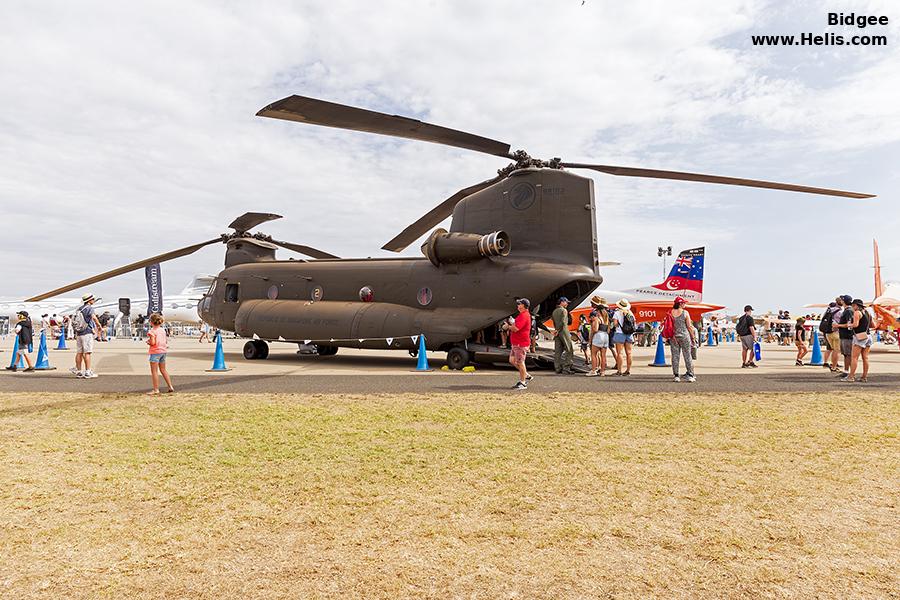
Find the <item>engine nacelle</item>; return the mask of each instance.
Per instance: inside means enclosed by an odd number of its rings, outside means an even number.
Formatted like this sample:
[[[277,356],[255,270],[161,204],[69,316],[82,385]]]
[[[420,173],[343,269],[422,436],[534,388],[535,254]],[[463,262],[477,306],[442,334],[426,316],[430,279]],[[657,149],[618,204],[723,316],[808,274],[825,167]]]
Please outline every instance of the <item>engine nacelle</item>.
[[[497,231],[486,235],[454,232],[449,234],[445,229],[440,228],[435,230],[421,248],[422,252],[434,265],[463,263],[490,257],[501,256],[507,256],[510,252],[511,245],[509,235],[502,231]]]

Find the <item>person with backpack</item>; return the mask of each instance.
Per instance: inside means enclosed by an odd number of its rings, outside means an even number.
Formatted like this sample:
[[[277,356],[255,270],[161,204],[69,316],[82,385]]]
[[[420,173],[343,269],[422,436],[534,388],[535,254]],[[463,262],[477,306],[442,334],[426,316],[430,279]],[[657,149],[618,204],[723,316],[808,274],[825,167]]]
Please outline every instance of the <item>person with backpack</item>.
[[[590,364],[590,360],[589,351],[591,335],[590,334],[590,326],[586,316],[583,314],[579,316],[579,325],[577,331],[580,347],[586,364]]]
[[[99,331],[100,324],[94,312],[93,305],[96,300],[93,295],[88,293],[82,296],[83,305],[75,311],[71,320],[75,332],[76,344],[75,367],[69,370],[79,378],[96,378],[97,374],[91,369],[91,358],[95,336],[95,331]]]
[[[673,382],[680,382],[679,369],[680,358],[683,354],[686,370],[686,381],[692,383],[696,381],[693,368],[692,349],[697,342],[688,312],[684,308],[686,300],[679,296],[674,301],[672,309],[667,315],[663,325],[662,336],[669,341],[674,378]]]
[[[633,335],[635,331],[635,318],[630,310],[631,306],[627,299],[622,298],[616,304],[616,308],[611,323],[615,325],[615,332],[612,339],[615,349],[614,353],[616,357],[617,367],[617,375],[624,376],[629,376],[632,363],[632,357]],[[625,370],[621,371],[624,363]]]
[[[839,335],[833,326],[834,318],[840,310],[838,306],[839,297],[836,301],[831,302],[825,310],[820,321],[819,330],[824,336],[825,340],[825,352],[824,356],[823,367],[827,368],[834,372],[838,371],[837,364],[840,351],[840,346]]]
[[[552,313],[551,317],[553,322],[554,332],[554,366],[556,374],[573,374],[572,368],[574,355],[574,348],[568,327],[570,322],[570,317],[567,308],[569,302],[567,297],[563,296],[558,299],[558,305]]]
[[[737,322],[735,330],[741,340],[742,352],[742,368],[756,368],[757,366],[754,361],[754,344],[756,340],[756,329],[754,320],[752,315],[753,307],[747,304],[744,308],[744,313]]]

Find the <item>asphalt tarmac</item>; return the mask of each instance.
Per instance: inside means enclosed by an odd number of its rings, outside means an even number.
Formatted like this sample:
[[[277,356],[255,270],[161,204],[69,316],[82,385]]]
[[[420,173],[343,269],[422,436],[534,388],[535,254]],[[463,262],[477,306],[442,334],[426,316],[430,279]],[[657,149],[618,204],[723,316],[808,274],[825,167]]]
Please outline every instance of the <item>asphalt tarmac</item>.
[[[429,352],[429,361],[435,371],[415,372],[416,360],[404,352],[343,349],[334,357],[297,355],[295,345],[273,343],[268,360],[247,361],[240,355],[244,340],[225,339],[224,353],[229,372],[210,373],[215,346],[187,338],[172,338],[167,362],[177,391],[187,393],[247,393],[442,394],[507,392],[511,394],[585,392],[698,393],[819,392],[846,389],[900,390],[900,351],[895,347],[878,347],[871,353],[871,372],[868,383],[841,383],[824,367],[794,366],[794,348],[764,345],[759,369],[740,369],[740,347],[736,344],[700,348],[696,364],[697,383],[673,383],[671,367],[650,367],[656,349],[635,347],[632,376],[591,378],[580,375],[557,375],[547,370],[536,370],[527,392],[510,390],[518,377],[508,365],[478,365],[473,373],[441,370],[445,353]],[[50,362],[57,370],[19,373],[0,370],[0,391],[42,393],[144,393],[151,387],[145,344],[128,339],[95,345],[94,366],[100,377],[89,380],[78,379],[68,371],[74,360],[74,352],[50,350]],[[0,360],[9,361],[9,351],[0,353]]]
[[[696,383],[673,383],[670,373],[632,375],[628,377],[589,378],[582,375],[567,376],[537,371],[527,391],[516,391],[509,389],[516,379],[513,373],[480,374],[435,372],[417,373],[404,376],[393,374],[337,377],[329,375],[257,375],[173,376],[173,382],[180,393],[313,393],[380,394],[420,393],[429,395],[442,394],[501,392],[507,391],[511,394],[567,392],[600,393],[630,392],[671,394],[705,392],[757,393],[762,392],[820,392],[847,389],[900,390],[900,374],[873,375],[867,383],[844,384],[823,370],[821,374],[811,366],[807,372],[793,374],[767,373],[740,376],[724,375],[699,376]],[[14,392],[51,393],[136,393],[149,391],[149,375],[105,375],[89,380],[81,380],[72,376],[43,373],[30,373],[4,376],[0,381],[0,390]]]

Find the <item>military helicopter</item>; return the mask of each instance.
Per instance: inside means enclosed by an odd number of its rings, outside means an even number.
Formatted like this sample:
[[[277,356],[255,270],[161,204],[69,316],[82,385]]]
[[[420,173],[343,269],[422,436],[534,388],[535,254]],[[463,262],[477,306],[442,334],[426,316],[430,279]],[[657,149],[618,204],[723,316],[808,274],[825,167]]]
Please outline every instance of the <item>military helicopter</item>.
[[[515,312],[515,299],[528,297],[539,320],[548,318],[559,297],[566,296],[577,306],[601,281],[593,180],[570,172],[566,169],[587,169],[614,175],[716,183],[855,198],[873,197],[867,194],[773,182],[672,171],[536,159],[506,143],[404,117],[293,95],[262,108],[258,116],[431,142],[506,158],[513,160],[494,177],[462,189],[436,206],[382,247],[398,253],[452,215],[450,230],[434,229],[420,248],[424,257],[370,258],[340,258],[308,246],[275,240],[262,233],[249,234],[250,229],[281,216],[267,213],[247,213],[230,223],[232,233],[126,265],[31,298],[33,302],[150,265],[184,256],[213,243],[225,243],[225,265],[198,306],[201,319],[219,328],[249,338],[244,347],[245,359],[264,359],[268,354],[268,342],[279,341],[316,345],[319,355],[335,354],[339,347],[415,350],[418,335],[425,336],[427,350],[446,351],[449,367],[460,369],[474,359],[473,335]],[[279,247],[303,253],[312,259],[277,260],[274,251]]]

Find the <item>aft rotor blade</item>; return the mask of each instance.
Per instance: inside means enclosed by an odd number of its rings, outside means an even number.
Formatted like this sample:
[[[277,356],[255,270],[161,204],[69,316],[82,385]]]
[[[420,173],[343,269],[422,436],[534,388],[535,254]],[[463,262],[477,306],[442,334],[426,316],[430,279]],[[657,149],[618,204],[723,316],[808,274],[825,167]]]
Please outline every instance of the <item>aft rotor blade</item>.
[[[228,227],[240,232],[245,232],[262,223],[282,218],[281,215],[270,213],[265,213],[247,212],[234,220]]]
[[[287,249],[318,259],[336,259],[340,257],[334,255],[309,246],[280,241],[279,240],[269,239],[270,242]]]
[[[259,111],[256,115],[349,130],[359,131],[436,143],[481,152],[506,158],[510,157],[510,145],[502,142],[460,131],[446,128],[403,116],[392,115],[301,96],[293,95],[268,105]]]
[[[413,242],[452,214],[453,209],[460,200],[489,186],[501,180],[503,178],[499,176],[466,188],[459,191],[447,199],[410,225],[394,238],[381,247],[388,251],[401,252]]]
[[[562,167],[591,169],[613,175],[691,181],[773,189],[815,194],[857,198],[869,198],[876,195],[823,188],[811,187],[792,184],[692,173],[675,171],[576,163],[562,163]]]
[[[27,299],[26,302],[36,302],[76,289],[121,275],[156,263],[160,263],[191,254],[203,247],[212,244],[221,242],[223,238],[216,238],[139,261],[81,280],[43,294]]]

